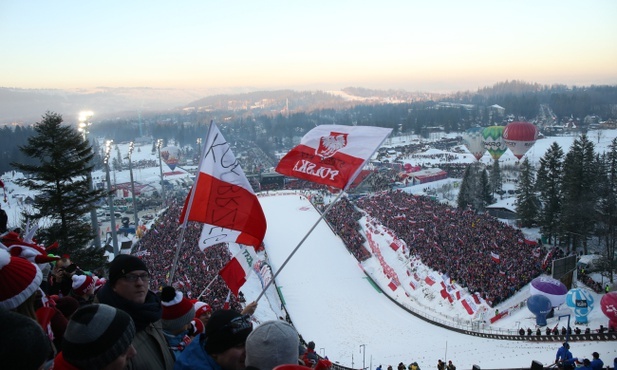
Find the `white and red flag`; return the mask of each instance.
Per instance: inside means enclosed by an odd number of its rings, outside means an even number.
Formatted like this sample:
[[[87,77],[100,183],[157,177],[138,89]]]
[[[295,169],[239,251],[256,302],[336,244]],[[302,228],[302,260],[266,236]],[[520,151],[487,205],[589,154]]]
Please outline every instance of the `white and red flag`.
[[[196,180],[192,190],[187,197],[180,218],[180,225],[187,221],[196,221],[203,224],[199,245],[201,250],[218,243],[231,242],[259,247],[265,235],[267,226],[263,210],[244,173],[233,153],[229,142],[225,140],[215,123],[211,122]]]
[[[232,293],[237,296],[240,289],[246,281],[250,272],[252,271],[253,264],[257,262],[257,257],[254,251],[251,247],[246,248],[241,246],[241,250],[219,271],[219,274],[223,279]]]
[[[300,144],[294,148],[281,159],[276,169],[278,173],[334,187],[340,189],[346,189],[360,172],[365,164],[388,136],[393,129],[367,126],[320,125],[309,131],[301,140]]]
[[[496,263],[500,263],[500,255],[496,253],[492,252],[491,253],[491,259]]]

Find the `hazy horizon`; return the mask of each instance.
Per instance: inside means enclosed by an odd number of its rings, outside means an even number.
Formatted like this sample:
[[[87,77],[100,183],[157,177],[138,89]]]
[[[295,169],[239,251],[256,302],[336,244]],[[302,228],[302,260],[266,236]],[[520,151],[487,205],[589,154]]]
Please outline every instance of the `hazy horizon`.
[[[613,19],[617,12],[617,2],[609,0],[578,1],[574,0],[519,1],[515,2],[479,0],[427,2],[396,0],[353,2],[337,1],[286,2],[281,0],[222,2],[205,2],[190,0],[174,3],[163,1],[109,1],[97,3],[68,0],[63,2],[3,0],[0,4],[0,48],[2,52],[0,86],[29,89],[89,89],[99,86],[169,88],[187,90],[235,89],[279,90],[336,90],[353,86],[375,89],[402,89],[410,91],[448,92],[474,90],[506,80],[516,80],[545,85],[560,84],[579,86],[617,84],[617,24]]]

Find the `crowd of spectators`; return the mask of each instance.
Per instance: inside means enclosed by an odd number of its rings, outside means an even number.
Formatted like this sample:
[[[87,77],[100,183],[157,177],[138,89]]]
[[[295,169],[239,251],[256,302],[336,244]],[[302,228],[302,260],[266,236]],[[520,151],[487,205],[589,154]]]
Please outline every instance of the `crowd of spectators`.
[[[580,281],[595,292],[599,293],[603,292],[603,289],[602,284],[594,280],[586,273],[584,269],[578,269],[577,278]]]
[[[370,253],[363,245],[366,240],[360,231],[360,227],[358,221],[362,216],[361,212],[357,211],[347,198],[342,198],[325,214],[325,218],[334,231],[343,241],[349,251],[355,256],[358,261],[363,261],[371,257]]]
[[[188,222],[184,235],[175,274],[171,283],[191,298],[197,298],[205,287],[212,283],[200,299],[210,304],[214,310],[218,309],[223,307],[229,291],[224,281],[217,274],[232,257],[226,244],[218,244],[201,251],[198,246],[202,225],[194,222]],[[175,256],[176,248],[180,232],[178,228],[181,209],[183,204],[177,200],[173,200],[168,203],[168,207],[155,221],[151,228],[150,232],[146,233],[134,248],[134,253],[142,258],[147,265],[152,266],[151,273],[150,289],[158,291],[167,284],[171,268],[171,256]],[[240,305],[232,294],[230,301],[232,309],[242,310]]]
[[[486,214],[477,214],[470,210],[459,210],[422,196],[415,196],[402,191],[394,191],[358,199],[356,205],[394,231],[397,236],[406,242],[411,254],[420,257],[424,264],[443,274],[447,273],[451,278],[471,292],[477,292],[492,306],[508,298],[542,272],[542,260],[544,256],[535,246],[526,243],[522,232],[509,226]],[[350,224],[354,219],[348,212],[345,224]]]

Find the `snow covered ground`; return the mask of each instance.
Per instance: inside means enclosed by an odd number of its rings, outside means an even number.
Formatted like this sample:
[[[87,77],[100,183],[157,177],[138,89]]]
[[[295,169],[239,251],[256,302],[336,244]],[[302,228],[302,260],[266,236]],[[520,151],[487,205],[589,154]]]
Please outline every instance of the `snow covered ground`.
[[[325,223],[321,222],[289,261],[276,280],[289,315],[305,340],[316,341],[317,352],[343,365],[356,368],[394,365],[417,361],[422,369],[434,366],[438,359],[452,360],[459,369],[470,369],[474,363],[483,368],[528,367],[533,359],[547,364],[553,361],[559,343],[534,343],[484,339],[464,335],[432,325],[413,316],[384,296],[385,291],[402,303],[425,315],[453,326],[463,326],[473,319],[483,319],[480,314],[470,318],[461,304],[450,305],[440,297],[429,299],[420,293],[425,285],[415,290],[399,288],[395,292],[387,287],[391,280],[380,274],[379,263],[375,257],[359,265]],[[275,272],[319,217],[312,205],[300,195],[271,195],[260,197],[268,222],[268,230],[265,241],[268,258]],[[535,319],[526,307],[514,309],[528,297],[528,288],[523,288],[518,294],[496,307],[501,311],[509,308],[511,313],[483,331],[504,331],[535,326]],[[13,182],[22,174],[5,173],[1,177],[7,188],[7,202],[2,205],[9,217],[9,227],[16,226],[24,203],[23,199],[32,193]],[[372,234],[384,260],[396,271],[401,281],[408,285],[407,260],[390,248],[387,231]],[[590,357],[593,351],[599,352],[605,363],[611,363],[617,352],[615,342],[574,342],[571,349],[576,357]],[[255,317],[260,322],[284,316],[275,288],[271,288],[260,301]],[[551,144],[556,140],[566,153],[575,138],[571,137],[552,137],[539,140],[526,155],[532,163],[537,163]],[[160,188],[160,169],[155,167],[134,170],[135,181]],[[617,134],[617,130],[604,130],[600,135],[589,133],[599,153],[603,152]],[[261,284],[254,273],[242,290],[249,302],[261,293]],[[589,316],[589,327],[597,327],[608,322],[599,308],[600,296],[595,295],[596,307]],[[133,160],[159,160],[147,144],[133,153]],[[422,193],[426,188],[440,187],[451,179],[405,189],[414,193]],[[129,182],[129,171],[116,171],[112,176],[115,183]],[[177,168],[173,175],[165,175],[166,180],[189,179],[191,175]],[[500,163],[516,163],[515,157],[507,151],[500,159]],[[461,163],[470,163],[476,160],[469,154],[459,154]],[[539,235],[537,230],[524,230],[529,239],[537,239]],[[368,272],[382,289],[375,288],[368,280],[363,271]],[[416,270],[428,275],[432,272],[423,265],[416,265]],[[128,144],[118,144],[123,157],[128,151]],[[386,144],[395,145],[406,138],[392,138]],[[493,159],[486,153],[480,160],[488,165]],[[94,179],[104,178],[104,171],[93,172]],[[557,325],[557,319],[549,319],[549,326]],[[422,158],[422,163],[439,161]],[[163,164],[163,172],[170,173],[170,169]],[[566,326],[563,318],[559,326]],[[427,154],[440,152],[433,149]]]
[[[450,305],[437,294],[437,298],[428,301],[421,293],[407,297],[400,289],[395,292],[388,288],[389,279],[379,272],[376,256],[360,265],[322,220],[289,261],[276,279],[291,319],[305,340],[315,340],[317,350],[339,364],[356,368],[396,365],[400,362],[408,364],[416,360],[422,368],[434,367],[438,359],[450,359],[461,369],[469,369],[475,364],[483,368],[502,368],[529,367],[533,359],[546,364],[552,362],[559,343],[541,343],[485,339],[461,334],[430,324],[408,313],[383,295],[388,290],[415,310],[454,326],[470,317],[460,304]],[[298,195],[275,195],[259,197],[269,222],[265,242],[268,257],[275,273],[303,237],[319,218],[319,214],[305,198]],[[573,342],[571,349],[575,356],[590,357],[593,351],[599,352],[606,361],[617,356],[616,342]],[[499,321],[494,330],[516,329],[520,326],[533,328],[536,319],[526,307]],[[383,257],[397,272],[400,278],[407,277],[404,271],[405,260],[391,249],[386,235],[375,238]],[[259,295],[262,286],[253,276],[242,289],[248,301]],[[606,324],[607,320],[597,306],[589,317],[590,325]],[[529,295],[526,287],[516,296],[505,302],[504,306],[515,301],[520,302]],[[365,269],[382,288],[377,290],[365,276]],[[549,326],[554,326],[557,319],[549,319]],[[558,326],[567,325],[563,319]]]

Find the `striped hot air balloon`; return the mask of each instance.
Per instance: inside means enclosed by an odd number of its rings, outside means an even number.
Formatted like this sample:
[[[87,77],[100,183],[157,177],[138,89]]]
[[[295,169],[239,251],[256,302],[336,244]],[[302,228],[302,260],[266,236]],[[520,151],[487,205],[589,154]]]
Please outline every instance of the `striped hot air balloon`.
[[[507,147],[504,141],[503,136],[504,126],[490,126],[485,128],[484,128],[482,132],[483,144],[486,149],[492,157],[493,159],[497,160],[507,151]]]

